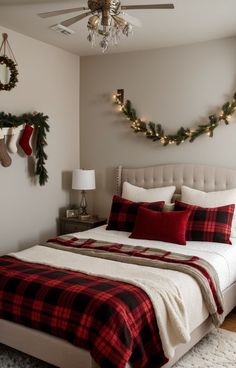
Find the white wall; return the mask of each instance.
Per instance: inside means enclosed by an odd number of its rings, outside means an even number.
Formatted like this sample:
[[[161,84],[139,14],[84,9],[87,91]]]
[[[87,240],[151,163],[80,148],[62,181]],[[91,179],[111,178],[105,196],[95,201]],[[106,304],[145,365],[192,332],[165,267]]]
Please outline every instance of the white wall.
[[[56,234],[57,220],[61,208],[68,206],[70,199],[70,171],[79,165],[79,58],[62,50],[6,29],[0,26],[0,33],[7,32],[9,36],[9,40],[18,62],[19,74],[19,82],[16,88],[8,92],[0,91],[0,110],[17,114],[36,111],[43,112],[49,116],[50,133],[48,134],[46,151],[48,155],[47,165],[49,176],[49,181],[44,187],[40,187],[29,175],[28,167],[31,160],[17,154],[12,157],[12,165],[8,168],[0,167],[0,254],[14,250],[21,249],[27,246],[46,239]]]
[[[168,133],[175,133],[180,126],[191,127],[204,122],[208,115],[217,111],[225,101],[232,97],[236,89],[236,38],[220,40],[179,47],[134,53],[120,54],[81,58],[81,167],[96,169],[97,177],[97,189],[93,197],[94,201],[94,212],[107,216],[110,206],[111,197],[114,192],[114,168],[120,164],[130,167],[146,166],[155,164],[188,162],[208,164],[236,168],[236,126],[234,117],[231,125],[227,127],[223,126],[217,129],[213,140],[203,135],[193,143],[186,143],[178,147],[174,146],[164,147],[157,143],[153,143],[141,135],[135,135],[129,127],[129,124],[111,103],[111,95],[118,88],[124,88],[126,97],[132,100],[137,109],[138,115],[154,122],[161,122],[166,129]]]

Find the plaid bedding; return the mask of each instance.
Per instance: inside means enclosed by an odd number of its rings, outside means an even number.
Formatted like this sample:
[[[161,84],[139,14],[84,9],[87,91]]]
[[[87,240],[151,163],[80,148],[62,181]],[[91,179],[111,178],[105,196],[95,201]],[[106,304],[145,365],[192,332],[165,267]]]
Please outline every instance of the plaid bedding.
[[[115,243],[111,243],[104,241],[97,241],[93,239],[81,239],[69,235],[65,235],[50,239],[45,245],[59,249],[68,250],[76,253],[128,263],[138,264],[150,267],[170,269],[186,273],[195,278],[199,285],[205,302],[213,322],[217,327],[222,323],[224,318],[223,311],[223,298],[219,283],[218,275],[212,265],[203,259],[198,257],[185,255],[159,249]]]
[[[0,260],[0,318],[8,320],[62,338],[79,347],[89,350],[94,360],[103,368],[124,368],[128,360],[133,368],[159,368],[168,361],[164,355],[159,335],[154,311],[151,301],[145,292],[136,286],[127,283],[72,271],[64,270],[49,266],[30,263],[21,261],[9,256],[2,256]]]

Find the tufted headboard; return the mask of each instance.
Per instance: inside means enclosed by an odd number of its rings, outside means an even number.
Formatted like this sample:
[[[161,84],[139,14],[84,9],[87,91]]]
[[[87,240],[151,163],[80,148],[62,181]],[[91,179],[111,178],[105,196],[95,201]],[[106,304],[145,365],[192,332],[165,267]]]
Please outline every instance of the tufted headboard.
[[[126,181],[134,185],[149,189],[150,188],[174,185],[176,186],[176,194],[180,194],[181,189],[181,185],[185,185],[195,189],[202,190],[207,192],[221,190],[236,188],[236,170],[211,166],[190,164],[170,164],[166,165],[160,165],[143,168],[124,168],[120,165],[117,170],[117,194],[121,195],[123,182]]]

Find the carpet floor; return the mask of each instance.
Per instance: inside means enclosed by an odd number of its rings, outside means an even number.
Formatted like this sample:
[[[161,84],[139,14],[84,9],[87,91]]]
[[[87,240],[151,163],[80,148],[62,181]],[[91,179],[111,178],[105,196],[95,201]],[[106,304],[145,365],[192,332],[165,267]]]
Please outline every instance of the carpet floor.
[[[222,329],[218,329],[208,335],[194,347],[181,359],[175,364],[173,368],[236,368],[236,333],[230,332]],[[53,366],[36,359],[0,344],[0,368],[53,368]]]

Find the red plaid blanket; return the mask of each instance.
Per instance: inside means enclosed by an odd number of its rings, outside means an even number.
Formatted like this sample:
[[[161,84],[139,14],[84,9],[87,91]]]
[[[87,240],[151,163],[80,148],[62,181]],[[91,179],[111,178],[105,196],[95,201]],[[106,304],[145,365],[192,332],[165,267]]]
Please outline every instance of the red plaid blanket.
[[[213,266],[205,260],[195,256],[189,256],[165,251],[160,249],[136,246],[132,246],[123,244],[98,241],[91,239],[81,239],[67,235],[66,235],[48,240],[47,245],[56,248],[73,251],[79,253],[102,258],[111,259],[122,262],[139,264],[151,267],[170,269],[186,273],[195,278],[199,285],[205,302],[214,324],[218,327],[223,321],[223,300],[222,293],[220,289],[218,276]]]
[[[167,362],[163,352],[152,303],[146,293],[136,286],[123,282],[106,279],[99,277],[38,264],[24,262],[8,256],[2,256],[0,260],[0,318],[12,321],[34,329],[39,330],[66,340],[79,347],[89,350],[95,361],[103,368],[124,368],[128,360],[134,368],[159,368]]]

